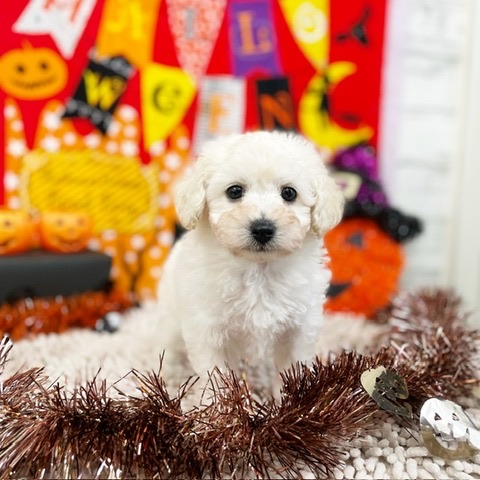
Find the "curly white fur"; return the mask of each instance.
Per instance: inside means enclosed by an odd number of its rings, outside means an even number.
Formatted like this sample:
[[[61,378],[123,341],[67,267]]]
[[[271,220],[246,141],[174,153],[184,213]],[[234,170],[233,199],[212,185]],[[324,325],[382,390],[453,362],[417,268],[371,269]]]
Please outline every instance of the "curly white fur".
[[[275,132],[255,132],[215,140],[206,145],[194,165],[177,186],[175,200],[178,216],[181,222],[189,231],[176,243],[165,266],[158,294],[166,359],[185,350],[194,370],[200,375],[227,364],[236,370],[242,360],[258,362],[273,358],[279,371],[294,362],[312,359],[322,321],[322,306],[330,277],[325,265],[325,253],[322,239],[325,233],[340,221],[343,210],[343,196],[328,173],[320,156],[312,145],[299,136]],[[226,191],[232,186],[241,186],[241,197],[231,199]],[[290,202],[281,197],[285,187],[294,189],[297,195]],[[260,224],[260,237],[254,228]]]

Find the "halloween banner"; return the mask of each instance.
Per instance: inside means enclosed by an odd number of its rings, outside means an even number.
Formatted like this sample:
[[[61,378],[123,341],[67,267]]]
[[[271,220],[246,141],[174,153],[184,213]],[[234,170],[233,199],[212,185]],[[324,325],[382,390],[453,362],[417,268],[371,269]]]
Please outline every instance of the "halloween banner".
[[[236,0],[231,0],[229,7],[229,25],[231,41],[231,49],[233,73],[238,76],[246,75],[257,69],[273,75],[280,73],[281,69],[277,53],[278,48],[275,27],[272,12],[271,0],[252,0],[248,1]]]
[[[244,80],[230,76],[204,77],[201,84],[199,111],[195,128],[194,150],[198,152],[204,142],[219,136],[243,132],[245,127],[245,100],[246,86]]]
[[[258,105],[260,116],[260,123],[263,130],[296,130],[294,106],[290,90],[288,78],[282,76],[281,78],[258,80],[257,85]]]
[[[97,41],[97,52],[100,57],[106,56],[108,57],[123,56],[138,69],[152,61],[154,37],[157,17],[161,0],[107,0],[104,6]]]
[[[30,0],[20,16],[13,26],[13,31],[24,34],[42,35],[47,34],[51,35],[61,53],[67,58],[72,58],[79,40],[83,33],[85,26],[89,19],[95,4],[95,0]]]
[[[127,60],[122,57],[114,57],[96,60],[91,59],[72,98],[67,102],[64,117],[69,118],[76,117],[87,118],[101,133],[106,133],[111,121],[113,114],[122,94],[125,90],[128,79],[132,73],[132,67]]]
[[[325,67],[328,61],[329,45],[329,25],[328,21],[329,11],[329,0],[311,0],[307,1],[289,0],[280,0],[280,6],[293,35],[296,40],[299,47],[306,57],[319,72]]]
[[[376,148],[379,130],[385,19],[388,0],[278,0],[15,0],[2,4],[0,53],[0,203],[11,209],[42,213],[54,209],[80,210],[92,217],[94,237],[88,246],[113,256],[112,280],[144,297],[153,296],[162,265],[175,236],[175,212],[170,192],[173,179],[194,160],[199,148],[207,140],[221,135],[259,129],[296,130],[319,146],[334,152],[362,142]]]
[[[218,37],[219,31],[224,18],[227,0],[166,0],[169,24],[173,37],[180,66],[197,81],[205,73]]]
[[[193,79],[189,74],[179,68],[150,63],[143,69],[141,81],[142,110],[145,120],[145,129],[144,134],[145,146],[148,150],[154,143],[166,139],[182,120],[194,97],[196,89]]]

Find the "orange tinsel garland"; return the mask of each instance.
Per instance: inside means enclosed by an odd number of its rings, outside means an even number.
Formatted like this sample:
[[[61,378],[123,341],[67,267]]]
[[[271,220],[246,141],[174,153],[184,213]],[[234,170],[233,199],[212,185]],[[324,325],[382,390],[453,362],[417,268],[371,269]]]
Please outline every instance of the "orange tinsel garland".
[[[135,302],[130,294],[116,290],[106,292],[100,291],[84,293],[70,296],[58,296],[54,298],[27,298],[11,303],[6,303],[0,306],[0,336],[6,335],[15,340],[34,334],[43,333],[61,333],[73,327],[93,328],[98,320],[108,313],[114,311],[120,312],[133,306]]]

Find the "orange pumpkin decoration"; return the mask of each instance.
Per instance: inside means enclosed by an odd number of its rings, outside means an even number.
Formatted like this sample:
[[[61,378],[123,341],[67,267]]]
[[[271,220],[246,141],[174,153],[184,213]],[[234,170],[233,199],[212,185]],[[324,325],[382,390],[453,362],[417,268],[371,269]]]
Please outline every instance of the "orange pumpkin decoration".
[[[68,70],[65,62],[54,50],[47,48],[34,48],[29,42],[25,41],[22,45],[23,48],[13,49],[4,54],[0,59],[0,87],[7,93],[17,98],[29,100],[43,99],[55,95],[65,87],[68,76]]]
[[[26,211],[1,208],[0,211],[0,255],[21,253],[32,248],[35,240],[35,230],[34,223],[29,215]]]
[[[397,289],[404,262],[403,251],[401,245],[394,241],[373,220],[361,218],[352,218],[342,222],[325,236],[325,245],[331,258],[329,266],[332,272],[332,279],[327,295],[326,310],[333,312],[346,311],[371,317],[379,310],[387,306]]]
[[[73,212],[51,211],[42,213],[39,226],[40,234],[41,246],[46,250],[57,252],[70,253],[80,252],[86,249],[87,244],[91,237],[93,224],[91,219],[85,212]]]

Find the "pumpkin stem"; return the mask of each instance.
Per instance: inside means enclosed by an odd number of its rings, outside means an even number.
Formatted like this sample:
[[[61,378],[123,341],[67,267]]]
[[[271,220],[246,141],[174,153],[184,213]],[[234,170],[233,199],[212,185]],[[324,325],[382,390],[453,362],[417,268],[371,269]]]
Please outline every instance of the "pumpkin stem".
[[[23,49],[28,50],[30,50],[34,48],[30,41],[27,39],[22,39],[21,44]]]

